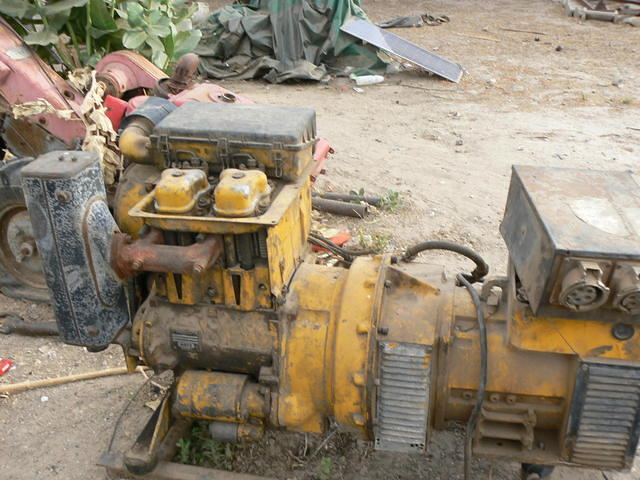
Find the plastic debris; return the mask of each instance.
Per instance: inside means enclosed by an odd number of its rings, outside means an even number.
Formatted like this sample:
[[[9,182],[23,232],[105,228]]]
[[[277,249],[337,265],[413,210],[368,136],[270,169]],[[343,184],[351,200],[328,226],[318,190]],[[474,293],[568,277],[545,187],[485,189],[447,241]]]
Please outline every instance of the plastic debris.
[[[11,360],[7,359],[0,358],[0,376],[4,375],[6,373],[12,368],[14,364]]]
[[[381,83],[385,80],[384,76],[380,75],[367,75],[357,76],[353,75],[351,78],[355,81],[356,85],[361,86],[371,85]]]

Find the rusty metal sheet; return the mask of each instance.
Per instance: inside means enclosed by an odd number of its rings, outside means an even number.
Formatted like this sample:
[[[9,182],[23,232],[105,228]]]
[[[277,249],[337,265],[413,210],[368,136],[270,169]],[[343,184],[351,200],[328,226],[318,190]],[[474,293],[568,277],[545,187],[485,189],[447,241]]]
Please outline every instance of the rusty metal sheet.
[[[342,31],[415,64],[428,71],[456,83],[461,79],[463,71],[461,66],[424,49],[413,43],[394,34],[384,30],[369,22],[361,19],[354,19],[344,24],[341,28]]]

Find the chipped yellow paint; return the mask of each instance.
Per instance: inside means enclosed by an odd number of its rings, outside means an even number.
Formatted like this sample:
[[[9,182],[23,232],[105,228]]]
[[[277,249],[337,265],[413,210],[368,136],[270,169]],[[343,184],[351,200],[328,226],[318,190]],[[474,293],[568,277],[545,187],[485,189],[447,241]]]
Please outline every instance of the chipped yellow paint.
[[[611,330],[614,324],[608,322],[588,321],[577,319],[549,318],[535,317],[522,311],[514,313],[508,341],[514,346],[520,349],[542,352],[549,352],[577,356],[581,358],[594,357],[625,360],[640,360],[640,343],[633,337],[628,340],[619,340],[612,336]]]

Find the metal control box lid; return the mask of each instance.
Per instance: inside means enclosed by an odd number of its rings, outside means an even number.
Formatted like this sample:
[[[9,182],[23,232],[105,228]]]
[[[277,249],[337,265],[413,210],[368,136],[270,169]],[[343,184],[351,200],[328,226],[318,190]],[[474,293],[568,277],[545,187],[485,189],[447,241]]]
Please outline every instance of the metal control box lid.
[[[26,178],[71,178],[75,176],[97,161],[97,154],[93,152],[73,151],[53,151],[40,156],[35,160],[24,167],[21,171],[21,175]]]
[[[621,172],[526,166],[514,166],[505,213],[500,229],[516,271],[527,294],[528,299],[534,312],[547,301],[560,258],[575,257],[611,260],[640,261],[640,187],[629,172]]]
[[[315,111],[307,108],[244,104],[229,104],[198,102],[188,102],[165,117],[154,129],[153,135],[183,136],[193,138],[220,138],[268,143],[278,143],[291,146],[304,143],[316,137],[316,126]]]

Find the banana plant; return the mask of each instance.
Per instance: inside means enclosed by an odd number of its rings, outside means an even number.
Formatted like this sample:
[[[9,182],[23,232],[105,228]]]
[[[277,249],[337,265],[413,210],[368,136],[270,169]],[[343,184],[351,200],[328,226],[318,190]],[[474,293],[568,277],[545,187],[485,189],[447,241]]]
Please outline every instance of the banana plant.
[[[162,69],[170,69],[173,62],[183,54],[193,50],[201,38],[201,32],[193,27],[190,18],[198,7],[186,4],[185,0],[3,0],[0,3],[0,14],[22,33],[26,43],[37,48],[42,56],[53,56],[52,62],[62,63],[69,69],[85,66],[95,66],[101,57],[112,51],[124,48],[139,51]]]

